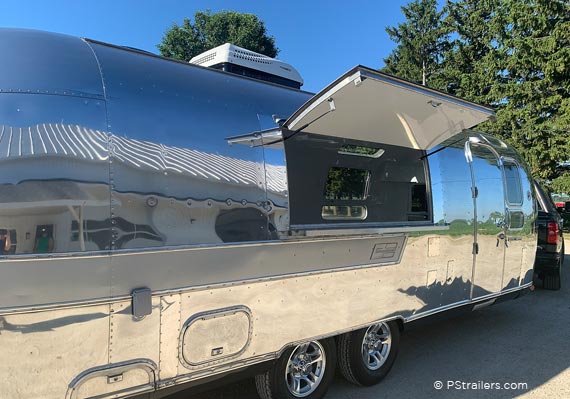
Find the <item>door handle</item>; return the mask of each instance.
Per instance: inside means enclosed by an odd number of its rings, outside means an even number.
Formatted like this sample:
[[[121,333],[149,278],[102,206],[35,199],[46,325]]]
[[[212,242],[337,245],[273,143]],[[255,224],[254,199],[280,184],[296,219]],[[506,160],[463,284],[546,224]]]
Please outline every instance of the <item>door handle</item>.
[[[503,233],[501,233],[497,235],[497,239],[496,246],[497,248],[499,245],[499,241],[501,240],[505,240],[505,248],[508,248],[508,240],[506,240],[505,239],[506,237],[507,236]]]

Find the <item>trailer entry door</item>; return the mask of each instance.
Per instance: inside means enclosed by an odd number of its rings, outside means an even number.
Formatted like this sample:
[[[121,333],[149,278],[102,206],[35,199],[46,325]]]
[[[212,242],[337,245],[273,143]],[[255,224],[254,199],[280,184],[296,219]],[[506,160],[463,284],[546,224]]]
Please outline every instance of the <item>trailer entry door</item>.
[[[505,233],[506,229],[504,193],[503,184],[503,174],[500,162],[495,153],[490,147],[482,144],[467,143],[467,150],[471,159],[470,166],[472,171],[475,221],[475,245],[474,249],[475,257],[473,277],[472,299],[501,291],[504,262],[506,237]]]

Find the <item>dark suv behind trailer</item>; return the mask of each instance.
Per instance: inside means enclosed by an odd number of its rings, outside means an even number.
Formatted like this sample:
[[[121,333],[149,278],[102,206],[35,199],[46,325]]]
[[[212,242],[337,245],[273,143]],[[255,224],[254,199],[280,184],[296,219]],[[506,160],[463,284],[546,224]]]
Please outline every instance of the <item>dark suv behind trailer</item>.
[[[538,214],[537,222],[538,234],[538,243],[535,263],[534,267],[535,275],[543,281],[543,285],[545,289],[554,290],[560,289],[561,283],[561,270],[564,259],[564,241],[562,229],[563,225],[563,220],[556,208],[549,195],[547,195],[539,184],[535,181],[535,187],[537,196]]]

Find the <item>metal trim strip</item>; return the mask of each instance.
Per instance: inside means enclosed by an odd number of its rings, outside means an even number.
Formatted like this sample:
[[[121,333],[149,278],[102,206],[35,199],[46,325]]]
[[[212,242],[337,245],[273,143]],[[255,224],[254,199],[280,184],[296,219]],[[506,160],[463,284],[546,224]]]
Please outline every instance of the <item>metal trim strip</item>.
[[[68,252],[44,254],[19,254],[7,255],[0,257],[0,262],[11,261],[52,260],[107,257],[113,257],[137,254],[157,253],[169,251],[174,252],[201,250],[211,250],[221,248],[242,248],[260,246],[300,244],[320,242],[343,241],[359,239],[363,239],[378,238],[385,234],[390,234],[407,230],[394,230],[386,228],[382,229],[369,229],[355,230],[354,234],[358,234],[358,236],[347,236],[348,230],[335,231],[335,235],[328,236],[324,235],[320,237],[314,236],[307,238],[296,236],[287,238],[282,240],[264,241],[252,241],[240,243],[229,243],[199,244],[172,246],[142,248],[95,251],[75,252]],[[445,230],[449,228],[448,226],[438,226],[437,230]],[[410,231],[421,230],[418,228],[412,228]]]
[[[118,392],[132,394],[137,393],[150,392],[155,390],[157,370],[158,370],[157,366],[152,360],[146,359],[135,359],[133,360],[96,367],[86,370],[78,375],[70,382],[66,396],[66,399],[73,399],[76,397],[75,393],[78,387],[83,383],[94,377],[107,374],[108,371],[118,372],[121,371],[127,371],[136,368],[140,368],[146,371],[152,384],[147,384],[124,389]],[[107,397],[116,397],[117,392],[112,392],[98,397],[104,398]]]

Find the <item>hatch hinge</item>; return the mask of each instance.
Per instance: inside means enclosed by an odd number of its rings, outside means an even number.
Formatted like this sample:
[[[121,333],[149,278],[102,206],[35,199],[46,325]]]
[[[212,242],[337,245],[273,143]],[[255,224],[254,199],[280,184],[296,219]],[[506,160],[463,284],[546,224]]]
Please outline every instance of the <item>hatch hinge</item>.
[[[475,186],[473,186],[472,189],[472,198],[478,198],[478,188]]]
[[[478,243],[473,243],[473,249],[472,254],[477,255],[479,251]]]

